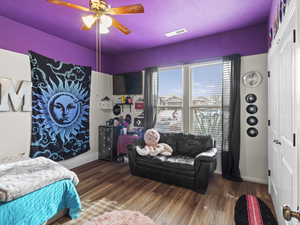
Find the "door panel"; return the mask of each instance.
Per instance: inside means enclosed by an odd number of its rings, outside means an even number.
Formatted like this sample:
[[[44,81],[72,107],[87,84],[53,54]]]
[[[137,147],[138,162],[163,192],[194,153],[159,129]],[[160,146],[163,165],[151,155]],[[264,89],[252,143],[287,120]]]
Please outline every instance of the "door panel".
[[[294,65],[295,57],[295,45],[293,39],[293,31],[294,27],[292,22],[283,36],[281,43],[280,56],[280,116],[280,155],[281,163],[280,161],[279,185],[278,183],[279,191],[279,198],[280,206],[277,206],[281,212],[282,205],[288,205],[293,209],[297,209],[297,189],[296,191],[297,183],[297,149],[293,146],[294,142],[293,137],[296,129],[295,110],[295,63]],[[284,220],[284,224],[290,225],[296,224],[296,220],[290,222]]]
[[[281,161],[280,158],[280,151],[279,146],[274,142],[279,140],[280,134],[280,120],[279,122],[280,110],[279,106],[280,104],[280,91],[279,93],[280,88],[279,84],[280,68],[280,54],[272,54],[269,59],[269,69],[271,75],[269,79],[269,96],[268,100],[269,104],[269,118],[271,122],[271,126],[269,128],[269,168],[271,171],[271,175],[269,179],[270,186],[270,193],[271,193],[274,205],[279,205],[279,189],[278,185],[280,181],[278,174],[280,174],[280,168],[279,166]],[[277,215],[281,214],[280,213],[277,207],[275,207]]]
[[[289,222],[285,220],[282,215],[282,207],[287,204],[291,209],[296,210],[297,208],[297,150],[294,144],[294,134],[296,134],[296,119],[295,114],[296,110],[295,87],[295,52],[296,46],[294,42],[293,31],[295,27],[295,15],[291,20],[290,25],[286,27],[278,45],[277,50],[275,50],[270,58],[270,64],[271,72],[269,96],[269,113],[271,120],[271,126],[269,130],[269,143],[270,165],[272,172],[270,180],[271,188],[271,192],[278,219],[279,225],[296,225],[297,221],[294,219]]]

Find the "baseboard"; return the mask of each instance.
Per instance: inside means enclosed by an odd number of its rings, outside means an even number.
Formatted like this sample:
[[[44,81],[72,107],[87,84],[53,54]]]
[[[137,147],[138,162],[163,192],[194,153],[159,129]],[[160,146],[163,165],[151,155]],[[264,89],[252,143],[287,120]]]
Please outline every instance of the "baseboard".
[[[262,184],[268,184],[268,181],[262,178],[253,177],[243,176],[242,175],[242,179],[245,181],[257,183]],[[221,171],[217,170],[216,169],[215,174],[219,174],[220,175],[222,174]]]
[[[243,176],[242,179],[246,181],[251,182],[262,184],[268,184],[268,181],[262,178],[251,177]]]
[[[89,162],[94,161],[98,159],[98,152],[93,151],[89,151],[89,152],[84,153],[76,157],[66,160],[59,162],[59,163],[63,165],[69,169],[71,169],[80,166]]]

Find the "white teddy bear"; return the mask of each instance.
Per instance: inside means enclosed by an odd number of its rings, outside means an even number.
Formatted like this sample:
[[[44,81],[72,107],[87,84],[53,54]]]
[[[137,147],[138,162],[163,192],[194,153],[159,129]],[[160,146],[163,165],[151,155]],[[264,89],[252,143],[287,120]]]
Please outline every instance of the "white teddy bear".
[[[146,131],[144,137],[145,144],[146,144],[144,148],[142,149],[138,146],[136,147],[136,151],[137,151],[139,155],[144,156],[150,155],[151,156],[156,156],[160,154],[166,156],[171,156],[173,152],[173,151],[172,147],[167,144],[163,143],[158,143],[160,139],[160,134],[154,129],[150,129]]]

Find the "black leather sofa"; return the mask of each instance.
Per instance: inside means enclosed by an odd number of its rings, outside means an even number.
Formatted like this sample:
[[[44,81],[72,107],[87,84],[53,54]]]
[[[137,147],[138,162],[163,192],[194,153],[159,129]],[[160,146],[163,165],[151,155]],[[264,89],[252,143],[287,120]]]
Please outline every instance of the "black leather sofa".
[[[169,144],[173,149],[173,155],[169,157],[163,156],[162,155],[151,157],[153,156],[140,156],[136,151],[136,146],[144,147],[145,144],[142,138],[134,144],[128,145],[129,166],[132,174],[152,179],[171,184],[173,184],[190,188],[200,193],[206,193],[210,176],[215,170],[217,165],[216,152],[212,138],[209,136],[199,136],[180,134],[161,134],[160,142]]]

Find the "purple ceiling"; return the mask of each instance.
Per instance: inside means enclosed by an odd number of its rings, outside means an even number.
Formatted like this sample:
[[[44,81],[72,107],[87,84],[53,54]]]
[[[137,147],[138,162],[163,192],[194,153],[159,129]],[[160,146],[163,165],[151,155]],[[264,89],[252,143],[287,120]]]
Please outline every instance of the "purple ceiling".
[[[104,52],[114,54],[159,46],[196,38],[252,25],[267,21],[271,6],[272,0],[188,0],[112,0],[108,0],[113,7],[138,3],[142,3],[145,8],[145,14],[115,16],[116,18],[126,26],[133,31],[129,36],[124,35],[112,27],[110,33],[102,36],[102,48]],[[80,31],[81,21],[80,17],[86,13],[77,10],[51,4],[47,3],[46,0],[1,0],[0,9],[0,14],[21,23],[34,27],[38,29],[89,48],[95,49],[95,31]],[[189,31],[186,34],[170,38],[166,38],[164,34],[183,27]],[[67,0],[73,3],[80,4],[84,6],[88,6],[88,0]]]

